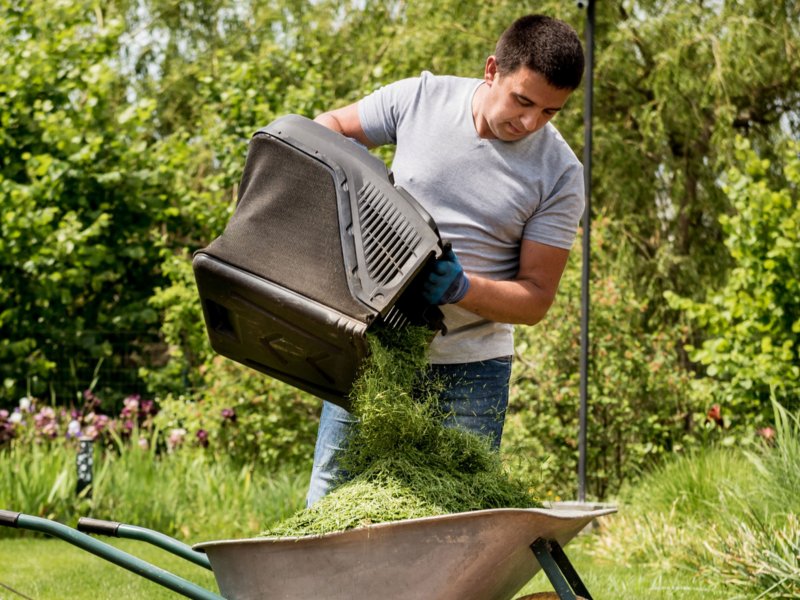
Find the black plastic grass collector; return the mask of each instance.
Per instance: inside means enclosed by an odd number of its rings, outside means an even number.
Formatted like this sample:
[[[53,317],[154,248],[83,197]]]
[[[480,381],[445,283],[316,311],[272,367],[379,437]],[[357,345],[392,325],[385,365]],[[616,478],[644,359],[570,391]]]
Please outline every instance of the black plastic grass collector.
[[[349,139],[301,116],[287,115],[258,131],[251,139],[235,212],[222,235],[194,255],[193,266],[211,345],[218,353],[347,408],[347,397],[367,352],[366,333],[378,325],[396,328],[411,324],[443,329],[441,310],[422,301],[416,277],[428,262],[441,253],[442,242],[432,219],[408,193],[394,185],[385,164]]]

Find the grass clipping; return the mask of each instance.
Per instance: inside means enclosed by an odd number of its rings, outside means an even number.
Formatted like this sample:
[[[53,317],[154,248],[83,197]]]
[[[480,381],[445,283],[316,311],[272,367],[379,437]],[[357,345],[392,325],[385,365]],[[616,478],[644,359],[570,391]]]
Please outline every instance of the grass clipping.
[[[359,420],[340,459],[340,465],[351,477],[312,506],[277,524],[261,534],[278,537],[312,535],[345,530],[374,523],[491,508],[540,506],[526,485],[509,477],[497,452],[493,450],[487,438],[458,429],[443,427],[437,400],[438,382],[420,382],[419,374],[425,370],[430,331],[424,328],[411,327],[400,331],[384,331],[369,336],[370,356],[351,394],[351,411]]]

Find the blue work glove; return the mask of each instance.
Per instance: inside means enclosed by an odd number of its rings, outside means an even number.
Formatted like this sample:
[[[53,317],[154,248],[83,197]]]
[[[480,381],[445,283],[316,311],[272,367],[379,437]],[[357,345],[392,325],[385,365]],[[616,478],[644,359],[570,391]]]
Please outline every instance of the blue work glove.
[[[467,293],[470,283],[462,268],[458,259],[451,248],[447,247],[440,258],[436,259],[428,269],[425,279],[422,285],[422,296],[431,305],[449,304],[459,302]]]

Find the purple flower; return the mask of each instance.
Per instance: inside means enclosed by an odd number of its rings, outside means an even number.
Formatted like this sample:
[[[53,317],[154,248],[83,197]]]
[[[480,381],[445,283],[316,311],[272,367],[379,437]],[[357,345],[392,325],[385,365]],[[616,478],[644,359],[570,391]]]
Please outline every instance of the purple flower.
[[[99,414],[94,415],[92,412],[93,416],[93,423],[98,433],[106,429],[109,424],[110,419],[107,415]]]
[[[208,433],[205,429],[201,429],[197,431],[196,436],[198,443],[203,447],[208,447]]]
[[[119,415],[122,417],[129,417],[136,416],[139,411],[139,404],[140,396],[137,394],[126,397],[123,401],[124,407]]]
[[[236,414],[234,409],[230,408],[223,408],[221,412],[223,419],[228,420],[235,422],[236,420]]]
[[[174,449],[182,443],[187,432],[184,428],[177,428],[171,430],[167,439],[167,445],[170,450]]]
[[[56,414],[54,409],[50,407],[42,407],[34,417],[34,423],[36,431],[42,436],[54,438],[58,435],[58,427],[56,419]]]
[[[85,402],[84,411],[91,411],[100,405],[101,400],[89,389],[83,391],[83,397]]]
[[[14,422],[11,421],[9,412],[6,410],[0,410],[0,445],[14,437]],[[19,415],[21,419],[21,413],[15,411],[14,415]]]
[[[68,424],[66,436],[69,438],[79,437],[81,434],[81,425],[79,421],[73,418]]]

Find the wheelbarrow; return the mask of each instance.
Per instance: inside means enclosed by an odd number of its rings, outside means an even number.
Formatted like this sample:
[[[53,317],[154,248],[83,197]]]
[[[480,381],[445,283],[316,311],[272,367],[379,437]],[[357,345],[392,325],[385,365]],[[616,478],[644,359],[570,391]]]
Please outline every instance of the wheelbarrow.
[[[267,537],[203,542],[191,547],[156,531],[122,523],[81,518],[77,530],[55,521],[0,509],[0,525],[37,531],[57,537],[184,596],[198,600],[286,600],[313,599],[336,600],[380,599],[393,600],[509,600],[542,568],[560,600],[592,599],[562,548],[596,518],[616,511],[615,507],[591,511],[555,509],[506,509],[482,510],[375,524],[350,530],[314,536],[274,538]],[[221,596],[92,537],[90,533],[144,541],[213,571]]]

